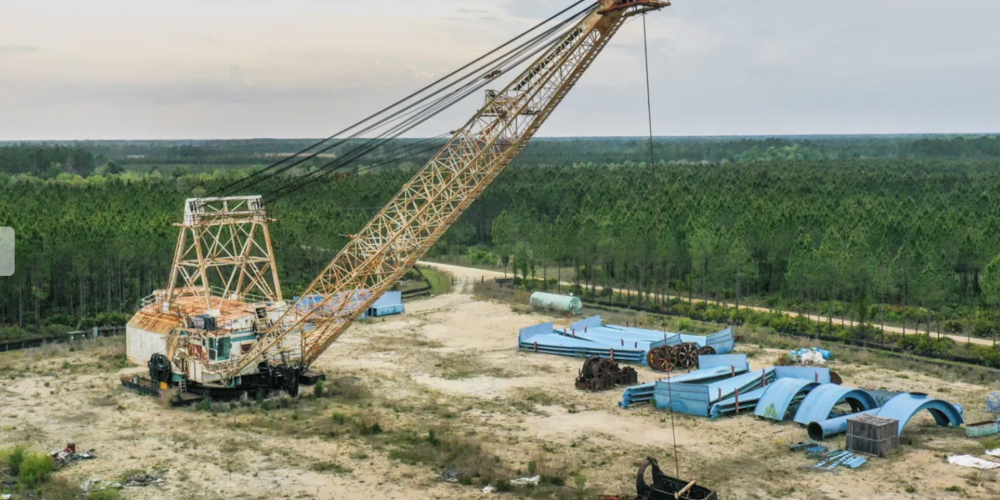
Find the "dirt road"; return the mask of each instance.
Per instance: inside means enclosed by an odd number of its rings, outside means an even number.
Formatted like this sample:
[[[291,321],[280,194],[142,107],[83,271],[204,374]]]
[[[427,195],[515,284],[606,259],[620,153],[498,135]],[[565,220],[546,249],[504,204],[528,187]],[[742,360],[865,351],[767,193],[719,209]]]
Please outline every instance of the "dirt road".
[[[472,279],[504,277],[504,273],[494,271],[430,262],[419,262],[420,265],[431,266],[452,274],[457,277]],[[942,334],[942,337],[948,337],[958,342],[966,342],[978,345],[988,346],[993,345],[993,341],[985,339],[954,335]],[[914,334],[914,330],[910,329],[905,332],[901,327],[885,326],[884,330],[889,333],[904,334]],[[824,316],[803,314],[808,319],[819,322],[827,322],[831,319]],[[850,322],[845,319],[833,318],[832,324],[848,326]],[[637,294],[634,290],[614,288],[614,292],[632,295]],[[758,307],[743,307],[762,312],[773,312],[773,309]],[[719,304],[729,307],[736,307],[733,303],[710,301],[710,303]],[[785,311],[784,313],[792,317],[801,316],[795,312]],[[563,281],[563,285],[570,286],[574,283]],[[694,302],[704,302],[700,299],[694,299]],[[682,297],[673,297],[667,297],[687,300]]]

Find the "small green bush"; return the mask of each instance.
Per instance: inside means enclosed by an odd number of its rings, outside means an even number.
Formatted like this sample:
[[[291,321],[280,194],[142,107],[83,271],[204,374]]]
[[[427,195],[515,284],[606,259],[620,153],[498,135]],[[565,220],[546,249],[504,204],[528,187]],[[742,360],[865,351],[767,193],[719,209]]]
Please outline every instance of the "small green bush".
[[[324,394],[324,389],[325,389],[323,380],[319,380],[315,385],[313,389],[313,393],[316,398],[322,398]]]
[[[122,497],[119,491],[114,489],[104,489],[96,491],[90,492],[87,496],[87,500],[121,500]]]
[[[16,475],[19,474],[21,466],[28,452],[28,451],[25,445],[17,445],[12,447],[6,448],[0,452],[0,465],[3,465],[10,469],[12,473]]]
[[[208,412],[212,410],[212,402],[210,398],[204,398],[196,404],[195,409],[201,411]]]
[[[55,463],[51,457],[42,454],[29,452],[24,458],[23,463],[20,464],[19,473],[18,477],[21,484],[30,489],[34,489],[47,480],[49,476],[55,469]]]

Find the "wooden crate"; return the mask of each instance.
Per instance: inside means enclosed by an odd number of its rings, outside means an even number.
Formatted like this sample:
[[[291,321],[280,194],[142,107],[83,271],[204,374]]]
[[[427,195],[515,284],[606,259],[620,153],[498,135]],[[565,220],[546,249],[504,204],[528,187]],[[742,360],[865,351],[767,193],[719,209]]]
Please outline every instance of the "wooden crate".
[[[894,419],[882,418],[873,415],[865,414],[848,419],[846,447],[849,451],[880,457],[887,457],[891,452],[900,448],[898,429],[898,421]]]

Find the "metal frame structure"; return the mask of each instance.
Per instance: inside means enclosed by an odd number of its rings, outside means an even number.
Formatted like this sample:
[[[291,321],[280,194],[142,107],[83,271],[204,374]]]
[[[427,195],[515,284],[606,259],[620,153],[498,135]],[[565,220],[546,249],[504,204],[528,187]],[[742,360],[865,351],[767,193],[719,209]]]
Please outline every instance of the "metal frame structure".
[[[669,6],[669,2],[653,0],[599,0],[591,12],[501,92],[489,91],[489,100],[379,213],[352,238],[302,295],[324,298],[305,314],[293,307],[262,334],[253,348],[233,365],[223,366],[206,365],[205,369],[231,379],[252,364],[264,361],[284,364],[282,340],[301,332],[301,363],[307,366],[322,354],[378,297],[392,286],[446,231],[525,146],[619,29],[628,17]]]
[[[207,313],[212,315],[213,309],[212,296],[241,301],[249,299],[282,302],[282,293],[268,225],[273,220],[268,217],[260,196],[190,199],[186,202],[183,222],[176,225],[180,230],[162,312],[177,312],[174,299],[185,296],[199,296],[204,298]]]

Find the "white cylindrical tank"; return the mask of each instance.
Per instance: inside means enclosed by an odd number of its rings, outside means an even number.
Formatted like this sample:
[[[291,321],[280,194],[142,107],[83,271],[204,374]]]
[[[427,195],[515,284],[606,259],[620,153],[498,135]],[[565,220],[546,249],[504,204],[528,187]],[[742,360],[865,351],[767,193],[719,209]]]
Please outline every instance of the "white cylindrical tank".
[[[531,295],[530,303],[532,307],[559,311],[567,313],[576,314],[582,312],[582,302],[578,297],[552,294],[541,292],[536,292]]]

